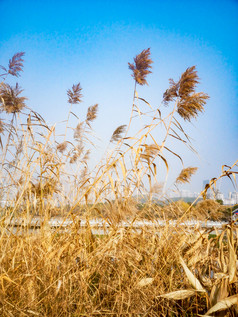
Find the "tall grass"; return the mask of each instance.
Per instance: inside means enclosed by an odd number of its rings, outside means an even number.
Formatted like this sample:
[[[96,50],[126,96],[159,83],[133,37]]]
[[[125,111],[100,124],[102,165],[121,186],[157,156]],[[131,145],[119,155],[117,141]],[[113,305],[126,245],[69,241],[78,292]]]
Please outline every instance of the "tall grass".
[[[92,132],[99,108],[98,103],[88,108],[86,117],[83,121],[72,111],[72,107],[83,99],[80,82],[67,91],[70,108],[66,121],[64,136],[57,135],[55,126],[48,126],[42,116],[26,105],[26,100],[19,85],[11,86],[6,82],[9,76],[19,76],[23,68],[24,53],[18,53],[10,59],[8,67],[1,67],[0,104],[2,117],[0,121],[1,171],[1,200],[7,202],[1,207],[0,260],[0,311],[3,316],[190,316],[219,314],[237,316],[237,226],[232,222],[210,238],[210,230],[195,227],[192,231],[181,223],[188,218],[207,219],[215,210],[221,212],[216,203],[205,200],[194,207],[179,202],[163,206],[156,204],[153,199],[155,192],[160,198],[164,198],[170,169],[169,156],[175,156],[181,166],[181,172],[175,180],[175,186],[188,181],[197,169],[184,166],[182,156],[167,145],[170,140],[185,145],[194,152],[188,133],[183,129],[183,122],[193,120],[203,111],[208,97],[205,93],[196,91],[199,80],[195,66],[186,69],[178,81],[170,80],[170,86],[166,91],[160,108],[155,108],[139,94],[139,85],[145,85],[152,68],[150,48],[139,53],[129,65],[135,84],[131,114],[128,125],[121,125],[113,132],[105,156],[91,169],[89,164],[90,150],[94,144]],[[69,219],[73,222],[64,232],[61,227],[50,229],[48,219],[54,215],[61,215],[65,221]],[[99,217],[110,226],[101,235],[94,234],[89,221],[91,217]],[[229,177],[235,181],[237,161],[232,167],[224,166],[220,177]],[[151,219],[152,225],[136,229],[133,225],[137,219]],[[40,216],[40,231],[28,227],[34,216]],[[201,194],[205,199],[207,188],[213,188],[219,178],[213,178]],[[160,218],[167,220],[163,228],[157,225]],[[21,225],[18,229],[8,225],[10,221]],[[170,225],[169,219],[177,219],[177,226]],[[146,199],[146,204],[140,209],[142,196]],[[86,219],[86,227],[79,225],[82,218]],[[127,226],[122,226],[122,220],[127,222]],[[165,180],[160,177],[165,171]],[[163,106],[167,107],[165,116]]]

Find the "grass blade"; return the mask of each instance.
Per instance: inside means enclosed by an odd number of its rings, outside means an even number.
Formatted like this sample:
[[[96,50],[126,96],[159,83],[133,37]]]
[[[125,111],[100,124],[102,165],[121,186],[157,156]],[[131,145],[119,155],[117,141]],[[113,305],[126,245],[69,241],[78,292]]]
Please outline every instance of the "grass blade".
[[[176,291],[161,295],[159,297],[167,298],[168,299],[178,300],[182,300],[190,297],[195,295],[196,293],[196,291],[194,290],[178,290],[180,291]]]
[[[180,258],[180,262],[183,268],[188,279],[193,287],[198,291],[202,292],[206,292],[206,290],[204,289],[199,281],[189,269],[186,264],[182,258],[181,256]]]
[[[236,304],[237,304],[238,294],[236,294],[236,295],[228,297],[227,298],[220,301],[212,307],[207,311],[206,315],[209,315],[215,313],[215,312],[225,310]]]

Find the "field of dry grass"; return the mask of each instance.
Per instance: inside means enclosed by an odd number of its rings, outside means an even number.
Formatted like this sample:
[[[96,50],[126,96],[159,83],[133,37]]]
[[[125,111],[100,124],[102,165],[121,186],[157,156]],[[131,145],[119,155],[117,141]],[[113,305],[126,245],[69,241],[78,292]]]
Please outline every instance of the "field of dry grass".
[[[171,167],[169,158],[175,156],[181,165],[181,172],[174,181],[176,186],[189,181],[198,168],[184,166],[182,156],[166,145],[170,139],[195,152],[188,134],[183,127],[183,121],[190,121],[203,111],[208,97],[205,93],[196,91],[199,79],[194,66],[186,69],[178,81],[170,80],[170,86],[164,94],[161,108],[155,110],[148,101],[138,95],[139,86],[147,84],[147,76],[152,72],[150,48],[139,53],[129,65],[135,84],[131,114],[128,125],[121,125],[115,129],[109,142],[108,150],[96,166],[90,168],[89,157],[95,141],[92,137],[93,123],[97,118],[98,104],[88,107],[86,119],[82,120],[71,109],[82,100],[82,89],[79,82],[67,91],[70,108],[66,121],[64,136],[57,134],[57,126],[48,126],[40,114],[28,107],[18,84],[12,86],[7,83],[9,76],[18,77],[23,69],[23,53],[18,53],[10,59],[8,67],[2,67],[0,90],[1,201],[7,201],[1,208],[0,231],[0,316],[203,316],[237,316],[237,260],[238,226],[232,221],[220,230],[204,229],[197,226],[192,229],[178,224],[190,219],[222,219],[224,209],[217,202],[206,200],[207,188],[214,189],[217,181],[223,177],[229,177],[234,183],[237,172],[237,162],[232,166],[223,165],[221,176],[212,179],[200,195],[205,200],[189,205],[183,202],[171,202],[163,206],[154,204],[153,199],[154,193],[161,199],[166,197],[167,180]],[[45,219],[40,229],[34,230],[24,227],[18,232],[6,224],[6,219],[29,219],[37,215]],[[139,219],[149,219],[153,221],[162,218],[168,223],[162,228],[145,227],[137,231],[132,226],[124,227],[120,225],[122,220],[132,223]],[[49,228],[47,220],[56,214],[73,221],[67,231]],[[103,235],[93,234],[89,221],[93,217],[101,217],[110,225]],[[147,203],[140,209],[136,197],[146,197]],[[82,228],[78,215],[86,220],[86,226]],[[177,227],[169,225],[170,219],[177,219]],[[159,175],[166,175],[162,181]]]

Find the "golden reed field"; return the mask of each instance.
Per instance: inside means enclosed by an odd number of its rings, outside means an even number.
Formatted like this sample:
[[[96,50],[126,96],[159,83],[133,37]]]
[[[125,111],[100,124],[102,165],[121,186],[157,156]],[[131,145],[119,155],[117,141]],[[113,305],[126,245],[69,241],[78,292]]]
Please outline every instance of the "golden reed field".
[[[147,78],[152,69],[152,63],[150,49],[145,49],[128,65],[135,83],[131,113],[128,124],[117,127],[109,140],[107,150],[94,167],[90,161],[90,154],[94,148],[96,140],[93,130],[93,124],[97,117],[99,108],[98,103],[89,107],[85,119],[81,120],[73,110],[73,106],[80,103],[83,97],[80,82],[67,91],[69,110],[64,123],[64,133],[59,133],[56,125],[49,126],[41,115],[28,107],[19,84],[9,85],[22,73],[24,53],[17,53],[10,60],[8,66],[1,66],[0,101],[1,116],[0,123],[1,169],[0,272],[0,316],[159,316],[238,316],[237,256],[238,228],[236,222],[231,220],[231,209],[224,207],[214,200],[206,199],[207,190],[216,191],[216,182],[226,176],[235,184],[237,171],[237,162],[232,166],[224,165],[220,176],[214,177],[193,203],[174,202],[166,196],[168,175],[171,169],[170,159],[175,157],[182,170],[173,183],[176,188],[189,181],[198,168],[191,166],[184,166],[182,157],[173,148],[174,143],[195,152],[187,130],[189,123],[204,111],[208,97],[206,93],[196,91],[199,80],[195,66],[187,68],[177,81],[170,79],[160,107],[156,108],[139,95],[138,88],[147,84]],[[205,228],[198,224],[209,220],[226,220],[221,228]],[[90,223],[90,219],[99,219],[105,226],[98,233]],[[48,221],[53,216],[62,220],[59,226],[51,228]],[[36,217],[42,221],[40,227],[32,226],[30,221]],[[139,229],[134,226],[136,222],[147,220]],[[196,223],[192,228],[185,225],[190,219]],[[70,220],[70,224],[64,230],[63,223]],[[164,221],[164,226],[157,225],[160,219]],[[86,225],[81,225],[83,219]]]

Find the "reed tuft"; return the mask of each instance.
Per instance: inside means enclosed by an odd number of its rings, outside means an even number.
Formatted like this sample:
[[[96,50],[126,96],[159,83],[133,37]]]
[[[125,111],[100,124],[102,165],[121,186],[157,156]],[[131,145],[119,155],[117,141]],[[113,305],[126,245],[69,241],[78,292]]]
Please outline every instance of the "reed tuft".
[[[165,92],[163,95],[163,101],[165,105],[169,105],[167,104],[175,99],[174,98],[178,97],[179,81],[178,83],[174,82],[174,80],[173,79],[169,79],[170,86]]]
[[[129,67],[129,69],[133,72],[132,76],[139,85],[143,85],[147,84],[148,85],[146,78],[148,74],[153,73],[149,70],[153,67],[150,65],[154,62],[150,59],[150,53],[151,55],[150,48],[144,50],[134,58],[134,64],[128,63]]]
[[[195,174],[198,168],[196,167],[190,167],[186,168],[182,169],[182,170],[176,180],[176,183],[185,183],[190,181],[192,175]]]
[[[194,93],[191,95],[186,96],[184,99],[180,99],[177,110],[179,115],[185,120],[191,121],[192,118],[197,118],[199,112],[202,112],[206,103],[206,100],[209,99],[208,95],[201,92],[199,93]]]
[[[81,95],[82,88],[80,87],[80,83],[77,84],[72,86],[72,90],[68,89],[67,92],[68,98],[68,102],[71,104],[77,104],[81,102],[82,94]]]
[[[187,68],[185,72],[182,75],[179,81],[179,87],[178,94],[180,97],[181,98],[185,98],[195,91],[196,86],[199,82],[199,78],[197,74],[196,67],[194,66]]]
[[[9,66],[8,73],[11,74],[13,76],[19,77],[20,73],[23,69],[23,56],[26,54],[23,52],[18,52],[20,53],[16,53],[9,61],[9,63],[8,68]]]
[[[66,150],[67,146],[67,142],[65,142],[67,141],[63,142],[57,145],[57,150],[62,153]]]
[[[95,106],[91,106],[88,108],[87,115],[87,119],[85,119],[89,122],[94,121],[97,117],[98,108],[98,104],[93,105]]]
[[[199,79],[194,66],[188,68],[182,75],[180,79],[177,83],[174,80],[170,79],[170,88],[167,89],[163,96],[163,101],[165,105],[174,100],[177,99],[177,112],[184,120],[191,121],[192,118],[197,118],[199,112],[202,112],[209,96],[203,92],[195,93],[195,89],[199,81]]]
[[[8,84],[3,84],[0,88],[0,108],[1,110],[6,112],[7,113],[17,113],[21,111],[22,109],[26,107],[25,100],[27,100],[27,98],[25,97],[21,97],[19,96],[22,92],[23,91],[19,86],[17,82],[14,88]]]
[[[113,133],[111,138],[110,142],[114,142],[112,141],[116,142],[118,141],[122,138],[122,134],[125,132],[126,126],[126,125],[122,125],[118,127],[117,127]]]
[[[81,123],[78,123],[75,129],[74,134],[74,139],[79,141],[82,137],[83,129],[83,122],[79,122]]]

